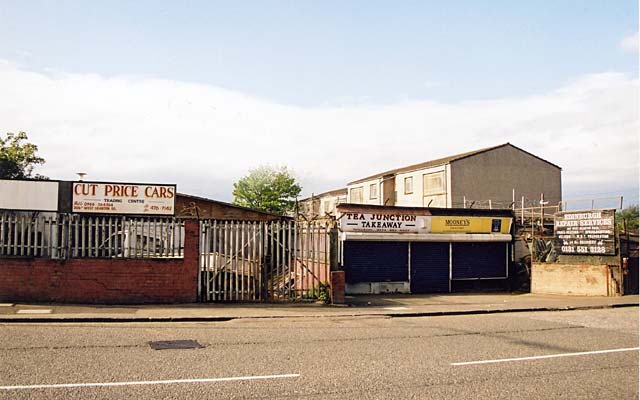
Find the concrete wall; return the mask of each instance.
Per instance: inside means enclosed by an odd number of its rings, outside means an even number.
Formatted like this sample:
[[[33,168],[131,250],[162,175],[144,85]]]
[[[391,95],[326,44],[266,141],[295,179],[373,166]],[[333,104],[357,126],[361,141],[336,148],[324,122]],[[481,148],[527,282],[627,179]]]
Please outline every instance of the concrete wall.
[[[107,304],[162,303],[188,303],[197,301],[198,247],[198,221],[185,221],[184,259],[69,259],[65,260],[8,258],[0,259],[0,302],[53,302]]]
[[[605,265],[569,264],[551,263],[533,263],[531,267],[531,293],[542,294],[579,295],[584,296],[617,296],[621,294],[619,286],[618,267]]]
[[[504,146],[496,149],[451,162],[451,184],[452,207],[463,207],[463,195],[469,200],[482,201],[492,199],[492,208],[508,208],[512,200],[512,189],[514,189],[518,206],[522,196],[534,202],[539,202],[541,192],[550,205],[558,204],[561,200],[561,170],[554,166],[538,158],[512,146]]]

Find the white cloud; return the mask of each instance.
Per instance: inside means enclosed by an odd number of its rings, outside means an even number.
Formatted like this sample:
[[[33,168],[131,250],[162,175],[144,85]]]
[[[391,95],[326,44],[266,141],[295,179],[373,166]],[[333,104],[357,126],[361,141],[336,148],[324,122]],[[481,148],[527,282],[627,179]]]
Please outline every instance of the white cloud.
[[[349,181],[380,171],[487,146],[509,142],[563,167],[563,182],[574,187],[596,188],[600,185],[638,191],[638,82],[616,73],[585,75],[550,93],[532,97],[451,103],[428,101],[406,101],[386,106],[358,105],[305,108],[284,105],[207,85],[164,80],[126,77],[107,78],[88,74],[44,73],[23,70],[13,63],[0,61],[0,132],[25,130],[48,163],[37,172],[59,179],[75,179],[74,172],[89,172],[87,179],[177,183],[179,191],[230,200],[233,182],[252,168],[262,164],[287,165],[296,172],[308,194],[336,188]]]
[[[630,35],[622,39],[619,44],[619,47],[625,51],[633,53],[638,53],[639,49],[640,36],[638,32]]]

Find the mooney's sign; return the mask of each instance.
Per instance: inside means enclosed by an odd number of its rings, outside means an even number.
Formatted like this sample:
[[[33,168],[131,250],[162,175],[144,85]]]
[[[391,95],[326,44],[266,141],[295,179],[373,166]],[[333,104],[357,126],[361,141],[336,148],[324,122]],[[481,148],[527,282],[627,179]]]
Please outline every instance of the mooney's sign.
[[[509,234],[511,229],[511,223],[512,219],[507,217],[486,217],[436,216],[432,216],[430,233],[496,233]]]
[[[134,214],[145,215],[174,215],[175,207],[176,185],[170,185],[134,184],[112,183],[74,182],[72,189],[72,211],[80,213]]]

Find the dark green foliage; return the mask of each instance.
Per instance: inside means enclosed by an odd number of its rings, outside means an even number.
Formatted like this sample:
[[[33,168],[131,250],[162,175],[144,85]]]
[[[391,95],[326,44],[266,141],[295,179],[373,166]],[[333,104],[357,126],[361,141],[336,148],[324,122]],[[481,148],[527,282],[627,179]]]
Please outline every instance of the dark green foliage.
[[[634,205],[616,213],[616,222],[622,229],[624,226],[624,221],[626,220],[627,229],[632,230],[638,230],[639,222],[639,210],[638,205]]]
[[[271,212],[279,214],[284,214],[292,210],[295,204],[295,200],[302,190],[286,167],[275,168],[266,166],[262,166],[250,171],[248,174],[235,183],[233,192],[234,200],[234,204],[259,210]]]
[[[0,138],[0,179],[48,179],[45,177],[37,174],[33,176],[33,170],[36,165],[40,165],[45,163],[44,159],[36,155],[38,149],[36,145],[26,142],[28,138],[25,132],[19,132],[17,135],[12,133],[7,133],[5,138]]]

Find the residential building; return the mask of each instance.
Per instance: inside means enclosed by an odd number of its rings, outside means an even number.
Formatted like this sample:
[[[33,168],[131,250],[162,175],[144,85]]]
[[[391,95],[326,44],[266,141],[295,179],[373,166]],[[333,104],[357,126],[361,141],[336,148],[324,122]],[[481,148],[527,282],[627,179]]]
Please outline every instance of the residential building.
[[[541,200],[549,204],[558,204],[561,200],[561,167],[508,143],[500,145],[468,152],[382,172],[347,183],[348,203],[388,206],[459,208],[510,208],[515,202],[519,207],[524,199],[525,206],[539,205]]]
[[[342,188],[314,195],[298,202],[298,214],[304,216],[307,220],[327,218],[328,217],[336,217],[336,208],[338,204],[345,203],[347,199],[347,188]]]

